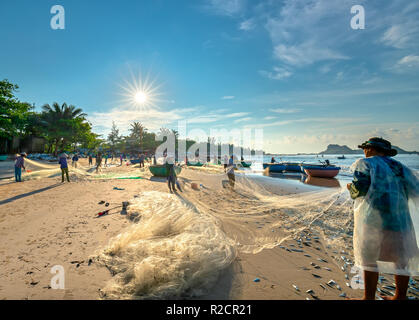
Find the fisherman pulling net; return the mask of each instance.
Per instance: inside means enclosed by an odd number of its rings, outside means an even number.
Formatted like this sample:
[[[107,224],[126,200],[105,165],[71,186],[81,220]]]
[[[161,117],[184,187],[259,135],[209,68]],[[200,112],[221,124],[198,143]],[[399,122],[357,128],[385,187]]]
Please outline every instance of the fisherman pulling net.
[[[418,175],[399,162],[391,158],[397,154],[396,150],[391,148],[390,142],[380,138],[372,138],[360,146],[364,151],[366,158],[360,159],[353,164],[354,180],[348,187],[352,198],[355,199],[354,212],[354,249],[355,265],[364,271],[365,285],[365,299],[374,299],[378,276],[378,272],[394,274],[396,282],[396,292],[395,299],[405,299],[409,280],[409,276],[419,276],[419,252],[418,248],[419,232],[419,182]]]

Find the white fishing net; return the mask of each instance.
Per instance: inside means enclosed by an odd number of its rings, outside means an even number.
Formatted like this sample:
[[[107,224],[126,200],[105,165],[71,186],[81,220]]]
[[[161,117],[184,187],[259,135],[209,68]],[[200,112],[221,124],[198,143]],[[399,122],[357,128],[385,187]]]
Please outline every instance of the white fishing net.
[[[235,258],[236,254],[233,242],[226,236],[215,219],[209,215],[198,211],[193,205],[172,194],[153,191],[142,193],[138,198],[134,199],[129,207],[128,215],[140,217],[140,221],[112,240],[108,246],[98,255],[98,261],[106,266],[115,276],[103,290],[103,298],[118,299],[128,298],[157,299],[192,297],[200,296],[210,289],[218,278],[220,272],[230,265]]]

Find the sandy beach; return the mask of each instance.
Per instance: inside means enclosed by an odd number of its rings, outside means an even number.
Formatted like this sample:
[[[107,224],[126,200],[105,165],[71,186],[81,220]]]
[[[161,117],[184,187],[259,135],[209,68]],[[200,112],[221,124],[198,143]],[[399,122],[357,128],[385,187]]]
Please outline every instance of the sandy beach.
[[[61,183],[60,171],[55,164],[28,160],[27,166],[32,172],[23,174],[24,183],[16,183],[10,179],[0,180],[0,299],[136,299],[146,298],[167,299],[264,299],[331,300],[362,297],[363,291],[351,287],[352,246],[351,230],[352,226],[351,208],[340,189],[322,189],[284,181],[267,191],[262,185],[239,174],[235,191],[223,189],[221,181],[226,179],[221,167],[199,168],[183,168],[179,178],[184,191],[170,195],[165,179],[152,177],[148,169],[123,165],[104,168],[96,175],[94,168],[89,168],[85,159],[81,159],[78,170],[70,167],[70,183]],[[54,265],[63,265],[65,272],[65,290],[51,289],[50,284],[53,275],[50,271]],[[379,286],[391,285],[394,281],[389,275],[381,279]],[[125,201],[130,202],[127,212],[121,212],[120,204]],[[98,217],[98,212],[113,208],[108,214]],[[193,181],[200,185],[199,191],[191,188]],[[411,297],[417,296],[414,290],[409,290]],[[108,202],[110,207],[105,207],[100,201]]]

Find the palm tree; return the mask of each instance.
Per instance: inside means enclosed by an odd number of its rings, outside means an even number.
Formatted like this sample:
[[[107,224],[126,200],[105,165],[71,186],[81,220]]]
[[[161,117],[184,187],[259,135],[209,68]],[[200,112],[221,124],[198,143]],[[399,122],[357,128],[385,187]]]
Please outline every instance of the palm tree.
[[[45,104],[42,108],[43,111],[42,114],[44,125],[44,129],[50,141],[50,143],[54,143],[55,147],[54,154],[56,155],[58,150],[58,146],[61,142],[61,146],[64,147],[67,141],[72,139],[75,134],[73,127],[73,120],[84,120],[86,115],[86,114],[81,111],[83,110],[72,105],[68,106],[65,102],[61,106],[55,102],[52,106]]]
[[[140,147],[141,151],[143,151],[142,148],[143,141],[145,133],[147,129],[139,122],[133,122],[131,125],[130,132],[131,130],[131,139],[138,140],[139,142]]]

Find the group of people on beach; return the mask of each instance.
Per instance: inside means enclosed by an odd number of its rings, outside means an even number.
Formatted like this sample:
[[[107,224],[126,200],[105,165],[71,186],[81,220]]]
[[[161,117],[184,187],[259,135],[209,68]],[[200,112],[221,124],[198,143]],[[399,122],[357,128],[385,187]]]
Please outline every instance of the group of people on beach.
[[[355,201],[354,208],[354,231],[353,236],[355,265],[363,271],[365,289],[364,294],[364,299],[375,299],[379,272],[383,272],[395,275],[396,290],[393,299],[406,299],[410,276],[419,276],[419,257],[418,238],[419,230],[415,230],[419,224],[419,182],[418,175],[393,158],[397,154],[397,150],[393,149],[390,142],[382,138],[374,137],[358,146],[364,151],[365,158],[359,159],[353,164],[353,182],[346,184],[351,197]],[[181,191],[180,185],[177,179],[175,159],[164,158],[168,175],[167,179],[169,190],[173,192],[177,191],[176,187]],[[234,188],[235,182],[235,170],[234,156],[224,158],[224,170],[229,179],[230,186]],[[15,176],[16,182],[22,182],[22,169],[25,170],[25,158],[27,154],[23,152],[15,159]],[[58,161],[61,169],[62,183],[65,178],[70,182],[67,160],[68,156],[64,153],[60,153]],[[99,152],[96,157],[96,171],[100,167],[103,155]],[[78,155],[72,156],[73,166],[77,168]],[[145,156],[141,155],[140,167],[144,165]],[[92,156],[89,154],[89,164],[92,165]],[[108,161],[105,155],[105,163]],[[120,160],[122,165],[122,154]]]

